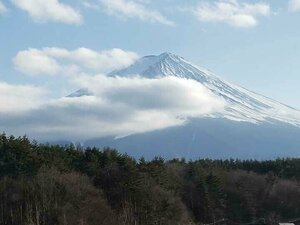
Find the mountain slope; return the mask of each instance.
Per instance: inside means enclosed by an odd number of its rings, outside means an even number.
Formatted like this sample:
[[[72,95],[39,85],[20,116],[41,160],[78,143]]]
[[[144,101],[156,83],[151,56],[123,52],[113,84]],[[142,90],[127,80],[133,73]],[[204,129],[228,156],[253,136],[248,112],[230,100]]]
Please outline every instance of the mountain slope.
[[[137,158],[144,157],[150,159],[156,156],[161,156],[168,159],[176,157],[190,159],[204,158],[223,159],[235,158],[244,159],[274,159],[278,157],[300,157],[300,130],[298,127],[284,123],[271,123],[263,122],[258,124],[234,121],[226,119],[206,118],[201,118],[197,119],[191,119],[188,123],[183,126],[169,128],[145,133],[135,134],[121,138],[110,137],[87,140],[84,144],[86,146],[96,146],[102,148],[108,146],[119,150]]]
[[[208,70],[200,68],[192,64],[181,57],[175,55],[170,53],[164,53],[158,56],[147,56],[140,59],[135,63],[127,68],[120,70],[111,72],[109,76],[133,76],[137,75],[149,78],[168,76],[174,76],[187,79],[193,79],[201,83],[215,94],[223,98],[227,103],[227,105],[223,111],[216,114],[207,115],[205,116],[216,118],[226,118],[231,120],[251,122],[253,123],[270,122],[278,121],[288,123],[293,125],[300,126],[300,111],[258,94],[257,94],[239,86],[227,82],[218,77]]]

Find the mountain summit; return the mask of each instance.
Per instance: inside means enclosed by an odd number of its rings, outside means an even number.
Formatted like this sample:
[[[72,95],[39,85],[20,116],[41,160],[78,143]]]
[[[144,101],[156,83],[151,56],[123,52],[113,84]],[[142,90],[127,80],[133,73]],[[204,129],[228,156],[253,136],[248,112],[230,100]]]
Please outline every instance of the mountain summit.
[[[300,111],[271,99],[248,90],[244,88],[230,83],[220,78],[211,72],[207,70],[194,65],[181,57],[170,53],[163,53],[157,56],[152,55],[143,57],[127,68],[111,72],[108,76],[120,76],[127,77],[139,75],[140,76],[152,79],[167,76],[175,76],[180,78],[196,80],[202,84],[218,96],[224,99],[227,103],[227,105],[223,111],[216,114],[208,115],[207,116],[215,118],[224,118],[237,121],[241,121],[255,123],[280,121],[285,123],[292,124],[296,126],[300,126]]]
[[[152,55],[143,57],[138,60],[130,66],[124,69],[112,72],[108,75],[116,75],[123,76],[138,75],[143,76],[149,78],[154,78],[160,76],[173,76],[190,79],[195,79],[201,81],[203,78],[203,82],[206,78],[206,73],[196,67],[181,57],[170,53],[163,53],[157,56]]]

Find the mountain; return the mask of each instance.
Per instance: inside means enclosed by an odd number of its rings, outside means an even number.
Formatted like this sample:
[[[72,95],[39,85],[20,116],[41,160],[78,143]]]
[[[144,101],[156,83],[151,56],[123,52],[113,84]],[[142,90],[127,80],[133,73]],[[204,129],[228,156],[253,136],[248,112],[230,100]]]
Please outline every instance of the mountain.
[[[148,78],[171,76],[188,79],[192,79],[199,82],[218,96],[225,100],[227,104],[223,110],[216,113],[209,114],[197,119],[190,119],[184,126],[169,128],[164,130],[156,131],[140,134],[135,134],[122,138],[109,137],[89,140],[84,144],[89,145],[95,145],[100,147],[107,146],[115,147],[122,151],[129,152],[134,155],[147,155],[152,158],[155,155],[161,155],[165,157],[186,157],[190,158],[203,157],[222,158],[226,157],[253,158],[269,158],[291,156],[300,156],[300,111],[271,99],[248,90],[244,88],[226,81],[207,70],[194,65],[183,58],[170,53],[164,53],[157,56],[152,55],[143,57],[130,66],[124,69],[111,72],[107,76],[115,76],[128,77],[137,75]],[[72,97],[87,95],[91,95],[88,90],[83,89],[70,95]]]
[[[140,75],[144,77],[151,78],[166,76],[172,76],[189,79],[193,79],[201,83],[215,94],[223,98],[227,103],[227,105],[223,112],[217,114],[207,115],[216,118],[226,118],[232,120],[259,123],[264,121],[268,121],[270,122],[274,120],[284,122],[298,126],[300,126],[300,111],[253,92],[241,87],[225,81],[218,77],[208,70],[200,68],[190,63],[183,58],[170,53],[164,53],[158,56],[147,56],[142,58],[132,65],[127,68],[118,71],[114,71],[108,75],[113,76],[113,75],[124,76]]]
[[[71,94],[66,97],[78,97],[87,96],[91,96],[94,94],[91,92],[86,88],[83,88],[76,91]]]

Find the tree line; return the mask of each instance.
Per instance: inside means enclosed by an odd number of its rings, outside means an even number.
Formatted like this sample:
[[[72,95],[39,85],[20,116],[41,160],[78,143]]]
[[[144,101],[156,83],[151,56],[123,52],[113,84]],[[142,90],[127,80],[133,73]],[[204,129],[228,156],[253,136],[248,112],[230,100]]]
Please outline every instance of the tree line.
[[[247,160],[218,160],[202,159],[191,161],[181,159],[165,160],[159,157],[149,160],[142,158],[138,160],[112,149],[83,148],[78,146],[70,145],[65,146],[42,144],[30,141],[27,137],[15,137],[2,134],[0,138],[0,224],[9,225],[148,225],[225,224],[274,224],[300,217],[300,159],[281,159],[265,161]]]

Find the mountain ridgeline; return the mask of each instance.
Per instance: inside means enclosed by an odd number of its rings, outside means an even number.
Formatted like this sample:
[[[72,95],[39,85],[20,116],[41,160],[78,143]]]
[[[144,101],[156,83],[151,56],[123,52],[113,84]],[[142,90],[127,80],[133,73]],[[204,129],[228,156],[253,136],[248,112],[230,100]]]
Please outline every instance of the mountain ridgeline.
[[[191,79],[200,83],[226,103],[224,109],[196,118],[189,118],[187,122],[182,126],[173,127],[149,132],[132,134],[122,138],[108,137],[100,137],[85,141],[84,146],[96,146],[101,147],[110,146],[138,157],[145,156],[150,158],[156,155],[160,155],[167,158],[177,157],[198,158],[196,157],[226,158],[230,157],[267,159],[286,156],[298,157],[300,153],[300,111],[271,99],[248,90],[244,88],[230,83],[220,78],[208,70],[200,68],[187,61],[183,58],[170,53],[164,53],[157,56],[146,56],[138,60],[133,64],[127,68],[109,73],[108,76],[132,77],[136,75],[150,79],[172,76],[184,79]],[[87,89],[81,89],[68,97],[80,97],[86,95],[94,95]]]

